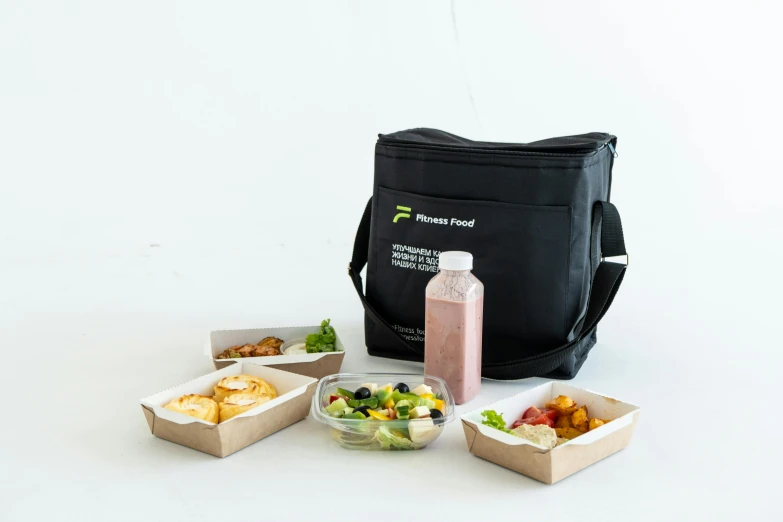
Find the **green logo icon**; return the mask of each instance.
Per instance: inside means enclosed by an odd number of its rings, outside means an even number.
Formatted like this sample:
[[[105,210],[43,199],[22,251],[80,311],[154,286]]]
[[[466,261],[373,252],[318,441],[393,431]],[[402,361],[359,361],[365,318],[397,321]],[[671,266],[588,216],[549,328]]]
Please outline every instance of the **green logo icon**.
[[[400,212],[393,218],[393,222],[395,223],[401,218],[410,218],[411,207],[407,207],[398,205],[396,208]]]

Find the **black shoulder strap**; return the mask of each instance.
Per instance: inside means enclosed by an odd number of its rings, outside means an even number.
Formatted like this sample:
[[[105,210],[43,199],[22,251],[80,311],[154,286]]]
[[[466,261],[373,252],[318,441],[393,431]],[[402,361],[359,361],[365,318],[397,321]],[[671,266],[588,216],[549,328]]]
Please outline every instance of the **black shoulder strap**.
[[[627,255],[619,212],[613,204],[606,202],[597,202],[594,207],[593,234],[600,233],[600,255],[594,253],[595,266],[587,309],[578,333],[572,341],[543,353],[513,361],[493,364],[483,364],[482,375],[488,378],[504,380],[511,380],[546,375],[562,365],[567,359],[577,344],[590,334],[610,307],[623,279],[627,266]],[[363,215],[356,236],[352,258],[347,270],[367,314],[379,325],[387,329],[400,344],[416,354],[423,355],[423,351],[400,336],[392,327],[371,305],[364,294],[361,271],[367,263],[372,207],[372,199],[369,200]],[[604,257],[626,256],[626,264],[604,261]]]

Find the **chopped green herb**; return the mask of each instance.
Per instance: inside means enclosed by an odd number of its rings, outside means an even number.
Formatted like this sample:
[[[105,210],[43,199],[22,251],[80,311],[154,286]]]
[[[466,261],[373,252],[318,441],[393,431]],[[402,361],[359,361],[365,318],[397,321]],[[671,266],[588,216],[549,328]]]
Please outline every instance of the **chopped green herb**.
[[[320,332],[307,335],[306,340],[306,352],[309,353],[332,352],[338,351],[335,346],[336,336],[334,328],[330,324],[330,319],[325,319],[321,324]]]

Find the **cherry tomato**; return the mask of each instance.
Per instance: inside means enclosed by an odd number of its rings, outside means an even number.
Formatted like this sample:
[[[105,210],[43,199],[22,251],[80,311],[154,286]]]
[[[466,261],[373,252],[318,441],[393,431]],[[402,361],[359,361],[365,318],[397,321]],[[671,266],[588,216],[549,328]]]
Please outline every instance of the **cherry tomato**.
[[[522,424],[535,425],[539,425],[544,424],[550,427],[554,427],[554,421],[550,417],[545,414],[542,414],[537,417],[531,418],[526,418],[520,419],[514,422],[512,429],[517,427]]]
[[[541,415],[542,412],[537,408],[534,406],[532,406],[526,410],[521,419],[535,418]]]

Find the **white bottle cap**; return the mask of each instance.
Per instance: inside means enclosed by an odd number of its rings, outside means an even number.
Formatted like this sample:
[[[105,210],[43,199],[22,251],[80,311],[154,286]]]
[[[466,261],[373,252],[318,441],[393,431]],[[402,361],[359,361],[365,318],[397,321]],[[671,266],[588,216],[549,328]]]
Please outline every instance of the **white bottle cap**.
[[[450,251],[446,252],[441,252],[439,256],[439,269],[444,270],[451,270],[455,271],[470,270],[473,268],[473,257],[471,253],[460,251]]]

